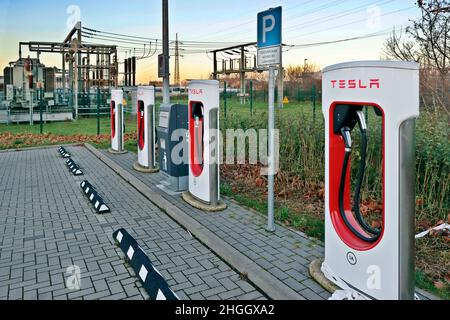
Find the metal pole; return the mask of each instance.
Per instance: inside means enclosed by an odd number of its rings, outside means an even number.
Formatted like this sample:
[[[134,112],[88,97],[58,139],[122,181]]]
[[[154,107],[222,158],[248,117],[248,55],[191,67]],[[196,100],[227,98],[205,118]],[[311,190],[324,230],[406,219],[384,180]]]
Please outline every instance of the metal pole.
[[[315,124],[316,120],[316,88],[314,85],[312,88],[312,95],[313,111],[313,124]]]
[[[284,73],[282,61],[282,53],[280,56],[280,62],[278,74],[278,108],[282,109],[283,108],[284,90]]]
[[[66,95],[66,66],[65,57],[65,53],[63,50],[62,59],[62,97],[63,101],[65,101]]]
[[[124,126],[123,120],[124,122],[123,115],[123,104],[121,103],[120,102],[117,106],[117,113],[116,117],[118,117],[118,122],[119,128],[117,128],[118,132],[118,151],[121,152],[124,150],[123,142]]]
[[[274,217],[274,176],[275,156],[274,152],[275,148],[275,137],[274,133],[275,119],[275,95],[274,97],[275,89],[275,67],[270,65],[269,70],[269,100],[268,111],[269,115],[268,120],[269,147],[268,164],[269,169],[268,172],[268,218],[267,231],[271,232],[275,232]]]
[[[78,102],[79,104],[78,97],[79,90],[78,81],[78,66],[76,61],[75,63],[75,67],[74,78],[75,76],[74,85],[74,93],[73,91],[74,98],[75,116],[76,121],[78,118]]]
[[[43,88],[40,88],[38,92],[39,96],[39,103],[40,121],[40,134],[43,134],[43,112],[42,108]]]
[[[250,97],[250,113],[252,116],[253,112],[253,82],[254,81],[250,80],[250,86],[249,90],[250,92],[249,91]]]
[[[147,105],[146,112],[147,112],[148,126],[147,134],[146,138],[148,142],[148,150],[147,150],[149,158],[149,169],[155,169],[156,167],[155,145],[155,109],[154,111],[155,106],[153,104],[148,106]]]
[[[170,57],[169,48],[169,23],[168,4],[168,0],[162,0],[162,15],[163,15],[162,19],[163,29],[163,52],[165,63],[165,67],[166,73],[163,78],[163,103],[170,103],[170,74],[169,61]]]
[[[244,47],[241,47],[241,51],[240,68],[240,85],[241,87],[240,91],[241,97],[241,102],[240,100],[241,105],[246,103],[245,95],[246,95],[245,73],[246,64],[245,66],[246,59],[245,54]]]
[[[97,121],[97,135],[100,135],[100,88],[101,87],[97,86],[97,115],[96,113]]]
[[[228,83],[224,82],[224,94],[223,92],[224,100],[224,116],[227,117],[227,84]]]

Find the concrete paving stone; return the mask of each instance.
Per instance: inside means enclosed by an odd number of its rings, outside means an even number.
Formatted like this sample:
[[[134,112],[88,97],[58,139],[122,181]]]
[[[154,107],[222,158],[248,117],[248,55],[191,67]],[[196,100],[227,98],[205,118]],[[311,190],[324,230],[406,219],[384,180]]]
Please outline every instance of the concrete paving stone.
[[[25,271],[24,274],[24,281],[36,279],[36,271],[34,270],[28,270],[30,271]]]
[[[124,292],[128,295],[126,296],[130,297],[137,295],[140,295],[140,291],[139,290],[134,283],[129,283],[131,284],[124,285],[123,290],[124,288]]]
[[[20,287],[15,289],[10,289],[8,293],[8,299],[11,300],[19,300],[23,299],[23,289],[24,288]]]
[[[23,278],[23,270],[22,268],[12,267],[11,270],[10,275],[10,279],[18,279],[22,280]]]
[[[36,289],[32,289],[34,290],[25,291],[24,294],[23,299],[26,300],[38,300],[38,293]]]
[[[45,293],[62,289],[66,287],[64,282],[64,284],[50,285],[52,286],[44,287],[40,287],[37,289],[39,294]]]
[[[93,294],[85,295],[83,297],[84,300],[98,300],[104,298],[105,298],[111,295],[111,294],[108,289],[103,291],[94,293]]]
[[[299,292],[307,288],[305,285],[298,281],[293,279],[294,278],[288,278],[283,281],[288,285],[288,286],[297,292]]]
[[[245,281],[242,280],[235,283],[245,292],[248,293],[254,292],[254,289],[252,285]]]
[[[305,299],[310,300],[323,300],[323,298],[313,291],[311,289],[307,288],[303,290],[298,293],[303,296]]]
[[[107,282],[107,285],[112,295],[117,294],[123,292],[123,288],[119,281],[115,281],[117,282],[111,282],[113,283]]]
[[[11,267],[7,266],[9,267],[1,267],[0,270],[0,277],[3,276],[7,276],[9,277],[11,269]]]
[[[58,273],[56,274],[51,275],[51,281],[52,285],[57,285],[63,283],[65,283],[63,275],[64,274]]]
[[[205,271],[205,269],[201,266],[194,268],[189,268],[185,270],[182,271],[184,275],[188,276],[192,274],[197,274],[202,277],[205,276],[209,275],[209,274],[217,272],[217,270],[215,269],[210,269]]]
[[[30,279],[32,280],[23,281],[10,284],[10,289],[13,289],[21,287],[26,288],[35,284],[36,284],[36,279]]]
[[[199,285],[205,282],[204,280],[206,280],[201,278],[196,274],[191,274],[193,275],[188,276],[188,281],[194,285],[195,287],[195,285]]]
[[[184,281],[186,282],[176,284],[176,285],[171,286],[171,289],[175,292],[183,290],[183,291],[190,288],[197,287],[190,282],[188,281]],[[208,288],[207,285],[206,288]]]
[[[127,278],[123,280],[120,281],[120,282],[122,285],[123,286],[131,284],[135,284],[135,283],[139,282],[139,280],[133,272],[133,275],[131,275]]]
[[[133,300],[131,301],[140,300],[145,300],[145,298],[141,295],[138,294],[134,296],[129,296],[129,297],[122,299],[125,300]]]
[[[302,284],[314,291],[315,293],[319,293],[324,289],[318,283],[310,279],[307,279],[302,281]]]
[[[276,267],[283,271],[286,271],[290,269],[290,268],[289,264],[280,260],[275,260],[272,264]]]
[[[215,277],[211,276],[207,276],[202,278],[204,282],[205,283],[211,288],[216,288],[214,287],[222,286],[222,285]]]
[[[118,293],[106,296],[100,299],[105,300],[122,300],[127,298],[126,294],[123,292],[119,292],[121,293]]]
[[[96,292],[100,292],[108,289],[108,286],[105,280],[103,279],[99,280],[93,281],[93,285],[96,291]]]
[[[188,295],[200,292],[202,292],[202,296],[204,293],[204,291],[209,289],[209,288],[206,284],[202,284],[197,286],[192,286],[189,288],[184,289],[184,292]]]
[[[90,287],[92,288],[88,288],[80,290],[75,290],[68,294],[68,298],[71,299],[81,298],[81,297],[95,293],[95,292],[94,288]]]
[[[244,293],[244,291],[242,289],[238,288],[227,291],[219,294],[220,299],[224,300],[235,299],[235,298],[243,295]]]
[[[90,278],[94,281],[100,280],[103,279],[109,279],[115,276],[115,273],[113,272],[109,272],[105,273],[100,273],[96,275],[92,275]]]
[[[188,297],[192,300],[205,300],[205,299],[202,295],[201,293],[196,293],[191,295]]]
[[[3,283],[0,287],[0,297],[5,296],[7,296],[9,290],[9,286],[7,285],[3,285]]]
[[[256,300],[260,298],[264,298],[264,297],[260,292],[256,291],[251,291],[253,292],[246,293],[237,297],[237,299],[242,300]]]
[[[298,271],[295,269],[290,269],[285,272],[288,276],[289,276],[298,281],[301,282],[309,278],[309,274],[302,273]]]
[[[38,293],[38,300],[53,300],[53,296],[51,291],[43,293]]]

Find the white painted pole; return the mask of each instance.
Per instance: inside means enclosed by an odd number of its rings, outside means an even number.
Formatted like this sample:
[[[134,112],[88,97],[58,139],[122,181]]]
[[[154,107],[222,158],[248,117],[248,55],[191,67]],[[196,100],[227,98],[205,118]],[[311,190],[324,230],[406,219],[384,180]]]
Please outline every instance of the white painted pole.
[[[275,157],[275,134],[274,136],[275,119],[275,67],[270,65],[269,70],[269,76],[268,103],[269,101],[268,110],[268,130],[269,138],[268,177],[268,218],[267,231],[271,232],[275,232],[274,217],[274,191]]]

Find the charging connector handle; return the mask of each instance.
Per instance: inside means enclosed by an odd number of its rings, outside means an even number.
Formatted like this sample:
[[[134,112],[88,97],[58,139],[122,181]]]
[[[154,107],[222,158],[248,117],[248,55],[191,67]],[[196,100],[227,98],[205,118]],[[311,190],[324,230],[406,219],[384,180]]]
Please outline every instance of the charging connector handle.
[[[351,129],[348,127],[344,127],[341,129],[342,137],[343,137],[346,149],[346,151],[351,151],[352,146]]]

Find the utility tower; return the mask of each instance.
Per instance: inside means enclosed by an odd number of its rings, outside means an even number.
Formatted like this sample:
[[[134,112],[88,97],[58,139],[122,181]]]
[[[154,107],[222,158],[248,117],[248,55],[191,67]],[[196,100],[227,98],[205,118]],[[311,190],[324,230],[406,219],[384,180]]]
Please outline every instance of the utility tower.
[[[179,49],[178,34],[176,34],[175,49],[175,72],[174,85],[176,86],[180,86],[180,75],[179,60],[180,56],[179,53]]]

